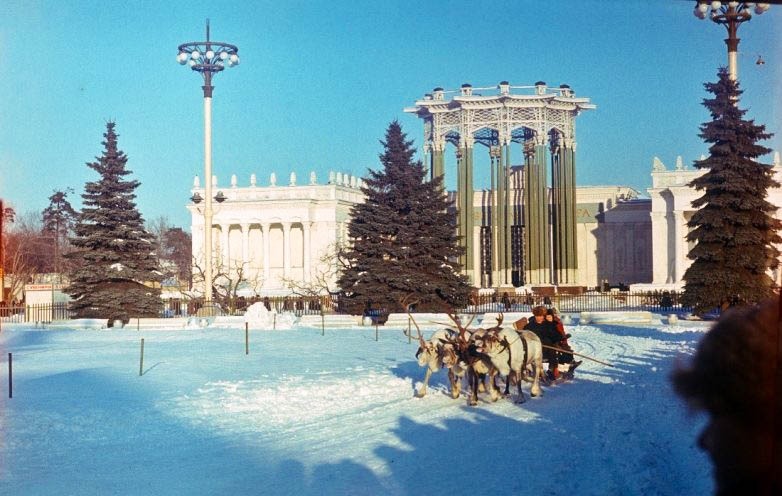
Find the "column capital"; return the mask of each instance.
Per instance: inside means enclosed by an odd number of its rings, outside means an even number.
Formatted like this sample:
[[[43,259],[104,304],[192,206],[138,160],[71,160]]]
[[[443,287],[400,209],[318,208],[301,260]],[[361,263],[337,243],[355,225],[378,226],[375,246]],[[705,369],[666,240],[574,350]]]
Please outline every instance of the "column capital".
[[[548,137],[546,133],[535,133],[534,138],[533,138],[535,146],[545,146],[547,145],[549,141]]]
[[[473,149],[474,145],[475,140],[473,136],[467,135],[466,136],[462,136],[460,139],[460,144],[459,148]]]

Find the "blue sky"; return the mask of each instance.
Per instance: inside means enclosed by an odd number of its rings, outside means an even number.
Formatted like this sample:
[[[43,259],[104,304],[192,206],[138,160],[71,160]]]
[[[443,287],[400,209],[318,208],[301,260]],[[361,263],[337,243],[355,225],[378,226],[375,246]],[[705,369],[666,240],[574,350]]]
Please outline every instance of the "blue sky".
[[[645,191],[649,187],[652,158],[657,155],[671,168],[679,154],[688,165],[708,149],[697,136],[699,124],[709,118],[700,101],[706,96],[702,83],[715,80],[718,66],[726,64],[725,28],[692,16],[694,1],[619,1],[573,0],[489,2],[435,1],[393,1],[375,2],[325,1],[185,2],[4,0],[0,9],[0,41],[4,70],[0,82],[0,196],[21,212],[43,210],[54,189],[73,188],[76,207],[85,182],[98,178],[85,164],[101,153],[106,120],[114,120],[134,179],[140,180],[137,203],[147,221],[163,216],[189,230],[190,219],[185,207],[194,175],[203,176],[203,103],[200,76],[175,62],[178,44],[205,39],[205,18],[210,17],[212,39],[238,45],[241,65],[216,76],[213,109],[213,166],[222,187],[233,173],[247,186],[251,172],[265,185],[271,172],[284,179],[293,171],[303,179],[314,169],[322,183],[331,169],[363,176],[368,168],[379,168],[380,140],[390,120],[397,119],[420,147],[423,123],[402,111],[436,86],[455,90],[464,82],[487,87],[505,79],[518,86],[542,80],[553,86],[565,83],[598,106],[577,119],[577,182],[582,185],[623,184]],[[782,106],[779,87],[782,80],[782,6],[775,6],[740,27],[739,77],[745,93],[740,106],[776,136],[765,145],[782,151]],[[767,61],[762,67],[754,64],[759,54]]]

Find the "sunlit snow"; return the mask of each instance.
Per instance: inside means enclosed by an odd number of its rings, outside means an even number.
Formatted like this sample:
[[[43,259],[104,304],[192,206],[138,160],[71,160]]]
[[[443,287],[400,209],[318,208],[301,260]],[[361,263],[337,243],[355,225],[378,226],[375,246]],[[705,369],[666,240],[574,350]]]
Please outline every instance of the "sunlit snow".
[[[590,495],[709,494],[712,490],[709,459],[694,446],[704,419],[690,416],[670,389],[668,377],[674,362],[691,354],[707,325],[680,321],[677,326],[568,326],[576,351],[615,364],[614,368],[586,360],[572,382],[545,387],[543,396],[518,405],[505,398],[493,404],[483,395],[478,406],[469,407],[465,398],[450,399],[445,372],[433,376],[426,398],[413,397],[424,375],[414,359],[417,344],[398,329],[379,329],[377,342],[374,327],[339,329],[301,328],[249,332],[249,354],[245,354],[245,329],[136,330],[132,325],[122,330],[46,330],[4,323],[0,338],[0,495],[84,494],[217,494],[332,495],[495,494]],[[13,398],[8,399],[8,353],[13,353]],[[139,376],[141,339],[145,338],[143,375]]]

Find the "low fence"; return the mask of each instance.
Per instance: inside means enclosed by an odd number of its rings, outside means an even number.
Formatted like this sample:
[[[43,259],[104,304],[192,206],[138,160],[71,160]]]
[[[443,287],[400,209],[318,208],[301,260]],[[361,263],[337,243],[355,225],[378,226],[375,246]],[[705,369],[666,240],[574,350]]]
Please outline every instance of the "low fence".
[[[558,294],[547,296],[533,294],[502,297],[494,295],[482,295],[465,308],[457,309],[461,313],[509,312],[531,312],[532,307],[539,305],[556,308],[561,313],[588,311],[637,311],[642,310],[660,313],[688,312],[693,308],[680,304],[681,292],[650,293],[608,292],[589,292],[576,295]],[[298,316],[328,314],[347,314],[341,308],[339,295],[307,297],[286,296],[235,300],[233,311],[227,305],[197,300],[166,300],[159,316],[172,318],[198,315],[201,308],[210,307],[210,315],[243,315],[251,304],[261,302],[270,310],[275,310],[279,313],[290,312]],[[65,302],[45,305],[0,306],[0,319],[6,322],[46,322],[71,319],[72,315]],[[381,309],[373,309],[369,315],[378,322],[383,323],[388,312]]]
[[[71,318],[73,314],[69,311],[67,302],[60,302],[52,304],[25,305],[7,306],[0,306],[0,319],[7,322],[51,322],[55,320],[67,320]]]
[[[549,296],[543,296],[534,294],[503,297],[498,297],[494,295],[480,296],[475,303],[460,311],[464,313],[505,312],[530,312],[533,307],[539,305],[556,308],[560,312],[601,311],[635,311],[644,310],[654,312],[685,312],[692,311],[692,307],[681,305],[681,292],[646,292],[642,293],[614,292],[591,292],[574,295],[566,294],[557,294]]]
[[[197,315],[200,310],[205,307],[210,307],[213,314],[224,315],[243,315],[248,307],[255,303],[262,303],[270,311],[275,309],[278,313],[291,312],[297,316],[339,313],[339,298],[337,294],[317,297],[291,296],[274,296],[259,298],[238,298],[233,301],[206,301],[198,299],[184,300],[173,299],[164,301],[164,307],[161,313],[161,317],[176,317]]]

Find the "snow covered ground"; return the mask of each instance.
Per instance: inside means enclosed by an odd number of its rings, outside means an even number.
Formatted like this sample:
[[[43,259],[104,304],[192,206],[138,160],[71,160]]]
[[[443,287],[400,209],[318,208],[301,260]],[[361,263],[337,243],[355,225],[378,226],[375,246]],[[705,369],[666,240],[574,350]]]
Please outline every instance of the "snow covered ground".
[[[710,461],[694,445],[704,419],[690,416],[672,391],[667,377],[675,361],[691,354],[707,325],[683,322],[673,326],[568,326],[576,351],[616,364],[615,369],[585,360],[574,381],[544,388],[544,395],[520,405],[504,399],[492,404],[484,397],[476,408],[448,396],[444,372],[433,377],[426,398],[413,397],[424,374],[413,358],[417,347],[399,330],[380,330],[377,342],[374,327],[327,330],[299,328],[282,331],[250,331],[250,355],[245,355],[244,329],[151,330],[43,330],[4,324],[0,341],[0,495],[210,494],[339,495],[486,494],[585,495],[698,495],[712,493]],[[13,398],[8,399],[8,353],[13,352]],[[140,338],[145,339],[144,374],[139,376]]]

